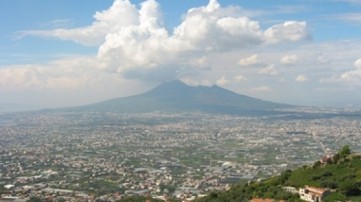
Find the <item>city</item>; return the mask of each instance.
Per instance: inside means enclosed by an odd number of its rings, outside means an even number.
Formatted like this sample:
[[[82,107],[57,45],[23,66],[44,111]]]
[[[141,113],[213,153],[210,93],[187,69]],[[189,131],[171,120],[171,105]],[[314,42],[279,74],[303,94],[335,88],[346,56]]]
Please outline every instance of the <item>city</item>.
[[[284,119],[270,116],[250,117],[197,113],[140,113],[128,114],[106,113],[50,112],[38,112],[3,114],[0,129],[0,181],[2,197],[14,197],[21,202],[33,197],[54,201],[61,199],[67,201],[116,201],[128,196],[138,195],[149,196],[163,200],[168,199],[190,200],[204,196],[214,190],[228,190],[233,183],[243,183],[276,175],[287,169],[291,169],[310,164],[327,155],[332,155],[344,144],[350,145],[354,151],[361,151],[361,145],[357,144],[361,139],[361,122],[358,116],[339,116],[316,119]]]
[[[0,202],[162,202],[245,202],[305,201],[312,202],[361,201],[361,34],[361,0],[301,1],[282,1],[276,0],[256,1],[215,0],[181,1],[158,0],[43,1],[10,0],[0,2],[0,159]]]

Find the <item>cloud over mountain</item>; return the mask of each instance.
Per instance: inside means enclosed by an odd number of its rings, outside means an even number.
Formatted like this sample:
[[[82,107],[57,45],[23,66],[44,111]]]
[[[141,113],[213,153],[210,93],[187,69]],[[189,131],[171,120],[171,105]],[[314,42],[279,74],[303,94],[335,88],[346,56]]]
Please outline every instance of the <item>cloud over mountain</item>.
[[[89,23],[79,27],[43,30],[36,29],[18,32],[17,44],[34,40],[37,44],[43,38],[59,39],[46,41],[53,45],[62,44],[62,40],[69,42],[64,45],[93,51],[92,54],[82,55],[70,55],[70,53],[59,51],[62,56],[54,56],[55,60],[42,60],[37,63],[9,65],[0,67],[0,92],[40,91],[55,92],[73,92],[73,98],[85,89],[90,92],[94,89],[102,93],[107,92],[107,97],[98,96],[100,99],[137,93],[161,82],[176,79],[180,79],[192,85],[202,84],[211,85],[216,83],[241,93],[251,93],[252,96],[275,100],[281,97],[283,102],[298,101],[296,97],[285,96],[291,88],[297,88],[304,93],[320,94],[311,90],[324,88],[331,84],[338,87],[335,91],[360,83],[360,69],[358,63],[353,64],[359,56],[359,40],[327,41],[313,41],[309,30],[317,30],[319,25],[313,21],[307,22],[303,20],[296,21],[307,10],[294,7],[284,7],[285,12],[261,10],[252,4],[251,11],[236,5],[223,6],[216,0],[210,0],[207,5],[195,7],[180,11],[183,15],[177,15],[180,19],[164,19],[163,13],[169,18],[169,10],[163,12],[160,4],[155,0],[147,0],[137,5],[128,0],[116,0],[106,9],[95,12]],[[65,27],[70,27],[79,23],[74,19],[70,19],[71,23]],[[337,93],[333,93],[322,98],[327,99]],[[73,17],[61,16],[62,20]],[[128,88],[135,83],[136,87]]]
[[[63,40],[70,40],[83,45],[99,47],[97,58],[101,68],[107,71],[118,73],[125,77],[147,79],[147,75],[159,74],[160,78],[169,76],[175,77],[180,74],[180,64],[190,64],[190,56],[204,53],[228,51],[234,49],[243,49],[268,44],[299,41],[308,38],[306,22],[289,21],[274,25],[263,31],[258,22],[242,15],[241,9],[234,7],[222,7],[217,0],[210,0],[208,5],[189,9],[183,18],[182,22],[171,31],[166,30],[160,6],[155,0],[149,0],[141,3],[139,9],[128,0],[115,0],[113,4],[109,9],[94,14],[94,22],[88,26],[70,29],[41,30],[25,31],[23,35],[33,35],[59,38]]]

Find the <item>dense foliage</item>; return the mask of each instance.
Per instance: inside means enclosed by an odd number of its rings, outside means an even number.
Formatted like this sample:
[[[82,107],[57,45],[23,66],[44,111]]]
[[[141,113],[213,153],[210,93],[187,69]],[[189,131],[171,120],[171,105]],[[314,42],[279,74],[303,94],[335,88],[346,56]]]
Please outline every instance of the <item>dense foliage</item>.
[[[131,197],[127,197],[119,201],[120,202],[144,202],[148,200],[150,200],[152,202],[164,202],[163,200],[151,198],[143,196],[129,196]],[[172,202],[180,202],[180,200],[174,199],[170,199],[167,201]]]
[[[27,199],[27,202],[41,202],[43,201],[39,198],[35,197],[31,197],[28,201]]]
[[[130,196],[132,197],[127,197],[119,201],[120,202],[143,202],[147,201],[148,197],[142,196]],[[148,199],[152,202],[163,202],[163,200],[157,199]]]
[[[226,192],[215,192],[208,195],[207,197],[197,200],[197,202],[231,202],[248,201],[253,198],[270,198],[278,200],[296,201],[300,201],[298,194],[292,194],[283,190],[282,187],[287,186],[292,186],[298,188],[303,187],[306,185],[318,187],[329,188],[335,190],[334,192],[324,198],[324,201],[346,201],[347,199],[351,199],[355,201],[361,201],[361,155],[352,154],[349,146],[345,146],[325,164],[321,164],[318,160],[313,166],[304,166],[293,171],[288,170],[282,173],[281,175],[257,182],[252,182],[245,185],[236,185]]]

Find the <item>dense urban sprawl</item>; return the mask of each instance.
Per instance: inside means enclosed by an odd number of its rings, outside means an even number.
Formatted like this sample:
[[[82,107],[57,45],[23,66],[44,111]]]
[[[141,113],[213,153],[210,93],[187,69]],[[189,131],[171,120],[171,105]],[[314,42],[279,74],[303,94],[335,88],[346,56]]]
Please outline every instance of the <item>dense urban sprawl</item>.
[[[31,197],[37,197],[53,201],[61,199],[68,201],[93,201],[97,200],[116,201],[126,196],[135,195],[149,195],[156,198],[169,198],[190,199],[203,196],[213,190],[227,190],[232,183],[245,182],[278,174],[284,170],[312,163],[325,155],[332,155],[343,145],[347,144],[357,151],[361,150],[361,120],[356,117],[342,117],[311,119],[287,119],[264,116],[260,117],[247,117],[194,113],[169,114],[159,113],[125,114],[107,113],[33,112],[35,113],[2,114],[0,121],[0,191],[3,198],[10,197],[25,201]]]

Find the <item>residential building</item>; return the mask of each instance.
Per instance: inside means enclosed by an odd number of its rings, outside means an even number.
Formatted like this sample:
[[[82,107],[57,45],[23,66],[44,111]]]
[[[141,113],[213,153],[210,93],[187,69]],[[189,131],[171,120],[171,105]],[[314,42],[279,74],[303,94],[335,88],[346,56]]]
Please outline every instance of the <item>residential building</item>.
[[[322,199],[329,193],[329,189],[321,188],[312,187],[308,186],[305,186],[305,188],[300,188],[299,193],[301,199],[310,202],[322,202]]]

